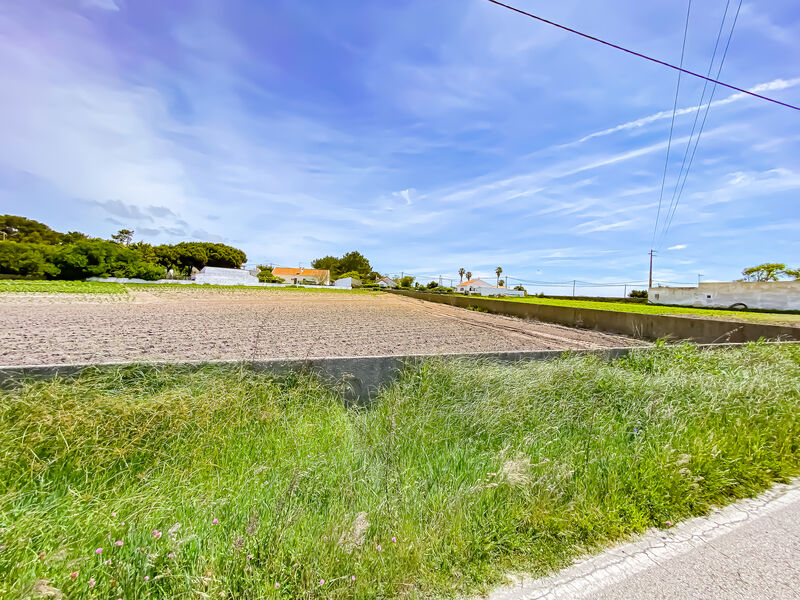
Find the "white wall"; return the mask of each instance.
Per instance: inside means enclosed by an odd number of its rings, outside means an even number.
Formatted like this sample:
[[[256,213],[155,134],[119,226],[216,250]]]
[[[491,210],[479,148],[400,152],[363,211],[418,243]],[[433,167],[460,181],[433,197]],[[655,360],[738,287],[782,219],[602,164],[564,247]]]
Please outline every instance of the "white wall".
[[[520,297],[525,296],[525,292],[520,290],[515,290],[506,288],[488,287],[479,287],[474,293],[478,294],[482,296],[518,296]]]
[[[652,304],[669,304],[702,307],[725,308],[738,303],[743,303],[749,308],[780,310],[800,310],[800,281],[780,281],[776,282],[701,282],[698,287],[656,287],[648,289],[648,302]]]

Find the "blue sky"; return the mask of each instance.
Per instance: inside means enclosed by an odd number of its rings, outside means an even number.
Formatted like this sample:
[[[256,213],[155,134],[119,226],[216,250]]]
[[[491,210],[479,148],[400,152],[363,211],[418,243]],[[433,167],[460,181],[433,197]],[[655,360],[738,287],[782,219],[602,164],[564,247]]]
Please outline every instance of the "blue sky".
[[[513,278],[536,281],[624,282],[646,279],[677,77],[675,72],[543,25],[481,0],[308,1],[275,0],[20,0],[0,3],[0,65],[4,90],[0,97],[0,210],[41,220],[56,228],[106,237],[121,227],[136,229],[136,238],[158,243],[195,239],[226,242],[245,249],[251,264],[307,265],[315,257],[359,249],[380,272],[455,276],[460,266],[488,279],[499,264]],[[800,265],[800,113],[719,88],[670,230],[657,236],[656,282],[736,279],[743,267],[769,260]],[[800,6],[793,0],[744,2],[722,73],[722,80],[800,105]],[[515,0],[514,5],[669,61],[679,61],[686,3],[674,1]],[[684,65],[700,73],[707,70],[726,0],[693,3]],[[682,79],[664,205],[669,202],[700,97],[702,81]]]

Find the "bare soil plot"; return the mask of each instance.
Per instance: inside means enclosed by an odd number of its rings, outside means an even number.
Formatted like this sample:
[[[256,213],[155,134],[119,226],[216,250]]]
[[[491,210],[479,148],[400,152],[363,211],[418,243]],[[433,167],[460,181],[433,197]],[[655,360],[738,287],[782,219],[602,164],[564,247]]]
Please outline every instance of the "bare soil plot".
[[[128,295],[112,299],[90,294],[0,294],[0,365],[19,365],[158,360],[174,361],[189,360],[290,358],[480,352],[555,349],[593,349],[645,344],[626,337],[488,314],[387,294],[250,289],[176,288],[131,289]]]

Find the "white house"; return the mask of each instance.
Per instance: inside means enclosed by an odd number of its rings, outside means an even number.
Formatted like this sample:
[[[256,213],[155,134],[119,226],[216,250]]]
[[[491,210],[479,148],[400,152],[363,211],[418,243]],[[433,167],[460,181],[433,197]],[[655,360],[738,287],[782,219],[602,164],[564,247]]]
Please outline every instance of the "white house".
[[[330,271],[321,269],[287,268],[279,267],[275,267],[271,270],[274,276],[282,278],[285,283],[293,284],[312,283],[323,285],[330,285]]]
[[[388,277],[384,276],[377,279],[377,284],[382,288],[397,288],[398,286],[396,282]]]
[[[701,282],[698,286],[684,287],[652,287],[648,289],[648,302],[652,304],[663,304],[718,308],[749,308],[773,310],[800,310],[800,281],[736,282]]]
[[[478,293],[479,288],[492,288],[492,285],[480,279],[472,279],[465,282],[459,284],[453,289],[457,292],[464,293]]]

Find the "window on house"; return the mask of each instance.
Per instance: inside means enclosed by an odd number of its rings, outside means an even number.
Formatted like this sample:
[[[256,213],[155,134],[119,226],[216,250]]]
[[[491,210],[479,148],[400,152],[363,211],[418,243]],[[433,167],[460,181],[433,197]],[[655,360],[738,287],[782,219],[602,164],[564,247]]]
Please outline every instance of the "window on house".
[[[705,296],[708,298],[706,299],[710,299],[713,297],[710,295]]]
[[[659,295],[657,292],[655,295],[655,299],[659,299]]]

